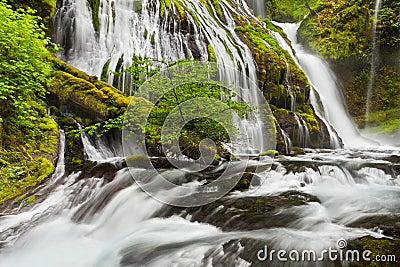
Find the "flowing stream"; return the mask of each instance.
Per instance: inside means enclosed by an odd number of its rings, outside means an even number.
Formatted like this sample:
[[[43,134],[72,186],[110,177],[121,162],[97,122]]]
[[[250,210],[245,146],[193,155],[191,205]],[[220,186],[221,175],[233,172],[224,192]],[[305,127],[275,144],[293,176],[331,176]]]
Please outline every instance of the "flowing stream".
[[[322,150],[306,150],[306,155],[276,157],[271,169],[261,173],[253,171],[258,160],[248,159],[246,173],[255,175],[249,190],[237,190],[206,206],[191,208],[172,207],[156,201],[143,192],[134,182],[133,177],[147,173],[145,169],[124,167],[122,154],[103,140],[81,135],[85,157],[85,168],[81,171],[67,173],[65,169],[65,136],[61,130],[59,156],[56,170],[50,179],[31,193],[37,199],[31,206],[22,201],[19,206],[11,207],[0,214],[0,266],[9,267],[29,266],[37,267],[72,266],[92,267],[136,266],[266,266],[257,256],[258,251],[264,248],[292,250],[314,250],[318,253],[325,249],[335,248],[339,239],[351,240],[367,235],[377,237],[390,236],[391,232],[374,222],[381,220],[398,220],[400,211],[400,149],[390,147],[368,148],[348,148],[367,143],[358,133],[346,111],[331,71],[320,58],[306,53],[295,40],[297,24],[281,24],[291,40],[299,62],[321,98],[324,107],[319,109],[318,95],[312,96],[314,106],[322,118],[325,110],[327,125],[332,124],[348,147],[344,149]],[[109,81],[115,81],[111,71],[117,70],[117,65],[128,66],[133,54],[138,54],[173,60],[182,56],[189,57],[196,48],[205,59],[207,52],[206,39],[213,46],[223,75],[240,84],[250,85],[255,76],[255,64],[249,50],[234,33],[230,12],[249,12],[246,4],[233,11],[221,1],[225,22],[210,15],[197,0],[185,0],[186,14],[192,23],[191,30],[193,37],[173,30],[177,25],[171,20],[159,22],[159,5],[146,5],[146,0],[138,7],[134,1],[100,1],[99,20],[100,33],[95,33],[89,6],[82,0],[63,0],[55,18],[58,22],[58,40],[67,48],[62,56],[71,64],[100,77],[106,65]],[[226,166],[222,164],[214,169],[190,174],[174,169],[159,169],[184,184],[203,183],[211,176],[222,171]],[[247,72],[247,77],[230,77],[229,66],[238,66]],[[274,262],[270,266],[293,266],[293,262]],[[314,262],[310,266],[331,266],[327,259],[323,262]],[[248,99],[257,102],[251,91],[241,93]],[[286,132],[282,132],[289,152],[291,144]],[[310,137],[304,129],[300,138],[306,143]],[[178,189],[165,192],[168,197],[179,193]],[[126,85],[130,80],[124,77],[118,83]],[[249,128],[253,122],[239,122]],[[204,27],[196,27],[195,18]],[[339,141],[331,134],[333,144]],[[306,125],[299,117],[299,125]],[[167,9],[164,16],[171,16]]]
[[[306,155],[295,157],[280,156],[275,160],[273,171],[268,172],[262,185],[253,190],[233,193],[216,202],[203,207],[182,209],[167,206],[149,197],[133,183],[132,175],[137,175],[147,170],[121,168],[113,173],[114,178],[108,183],[102,175],[81,179],[82,172],[66,175],[63,171],[63,157],[59,158],[57,170],[53,176],[35,195],[40,196],[33,206],[23,206],[16,210],[5,211],[0,218],[1,251],[0,266],[109,266],[247,266],[260,264],[256,253],[265,245],[277,249],[312,249],[318,252],[329,247],[334,248],[338,239],[351,239],[367,235],[379,237],[386,233],[381,229],[374,227],[363,228],[366,218],[370,219],[395,216],[400,209],[400,185],[396,173],[397,163],[393,162],[393,157],[400,157],[400,151],[388,148],[371,152],[366,150],[337,150],[309,151]],[[108,160],[96,164],[117,164],[114,160]],[[259,220],[257,224],[251,219],[252,215]],[[254,205],[255,199],[264,200]],[[263,208],[265,203],[273,210]],[[174,172],[178,176],[185,175],[180,172]],[[301,163],[302,168],[292,167]]]

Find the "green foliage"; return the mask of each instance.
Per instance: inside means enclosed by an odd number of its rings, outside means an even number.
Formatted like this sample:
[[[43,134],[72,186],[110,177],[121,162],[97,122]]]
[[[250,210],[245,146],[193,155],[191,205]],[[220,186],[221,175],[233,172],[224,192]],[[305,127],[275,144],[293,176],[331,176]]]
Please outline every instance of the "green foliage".
[[[284,22],[298,22],[300,21],[313,10],[317,9],[323,2],[323,0],[271,0],[267,1],[267,5],[270,17],[275,21]]]
[[[52,174],[54,170],[54,166],[48,159],[42,158],[36,158],[29,162],[18,162],[8,166],[0,168],[0,203],[18,196],[22,194],[27,188],[37,186],[41,183]]]
[[[325,1],[323,5],[314,13],[307,17],[300,27],[300,32],[301,38],[309,44],[312,49],[327,58],[341,58],[354,55],[361,56],[366,54],[370,48],[371,27],[373,18],[373,9],[371,10],[370,3],[363,4],[363,0],[335,0],[333,1]]]
[[[0,1],[0,112],[0,145],[0,202],[21,195],[28,187],[38,185],[53,172],[54,167],[51,161],[56,153],[58,142],[58,126],[47,114],[46,106],[43,101],[47,93],[46,88],[49,84],[52,65],[50,61],[50,53],[45,47],[50,47],[51,43],[45,36],[44,32],[45,28],[39,24],[40,18],[33,16],[32,9],[14,11],[4,1]],[[12,1],[14,5],[21,4],[32,4],[28,1]]]
[[[38,18],[32,15],[32,10],[26,12],[18,11],[12,11],[4,2],[0,2],[0,92],[0,113],[3,120],[3,126],[6,132],[11,134],[22,129],[25,133],[29,135],[39,114],[32,106],[31,101],[42,99],[46,96],[46,86],[49,82],[51,66],[46,59],[48,58],[49,54],[45,47],[48,42],[44,37],[43,27],[38,24]]]
[[[379,22],[377,26],[379,34],[379,42],[383,45],[395,47],[399,47],[400,43],[400,2],[398,1],[383,0],[382,4],[382,8],[379,13]]]
[[[88,0],[90,7],[92,11],[92,16],[94,29],[97,31],[99,31],[100,27],[98,14],[99,10],[99,1],[101,0]]]
[[[166,73],[158,73],[157,69],[151,69],[152,78],[143,84],[145,91],[139,92],[138,96],[151,97],[152,103],[144,101],[137,101],[131,104],[125,118],[125,127],[134,132],[144,132],[147,144],[160,148],[162,143],[166,144],[177,138],[177,136],[167,136],[162,140],[161,132],[167,116],[174,121],[185,121],[185,118],[196,118],[192,120],[188,121],[179,133],[174,133],[185,139],[186,145],[190,144],[196,147],[196,142],[204,138],[209,138],[213,140],[218,144],[229,141],[229,136],[228,132],[236,132],[237,129],[232,120],[232,114],[220,109],[230,109],[235,111],[242,116],[246,116],[247,112],[252,109],[245,103],[233,100],[234,92],[235,91],[225,88],[221,82],[211,81],[210,83],[209,77],[215,76],[217,72],[217,68],[211,65],[194,62],[187,60],[180,60],[167,65]],[[203,117],[197,119],[198,112],[206,102],[219,101],[220,105],[206,105],[210,107],[207,118]],[[133,74],[142,73],[148,74],[148,65],[140,65],[139,69],[135,66]],[[190,109],[186,109],[182,114],[181,105],[185,103],[191,103]],[[224,126],[214,120],[215,117],[224,122]],[[137,114],[146,114],[146,110],[149,117],[145,118]],[[137,75],[139,81],[143,81],[143,75]],[[194,99],[199,101],[189,102]],[[170,72],[172,76],[167,76]],[[171,114],[175,114],[173,119]]]
[[[134,55],[132,59],[133,62],[131,66],[123,72],[114,72],[113,74],[117,76],[119,76],[123,74],[124,73],[129,73],[132,77],[132,89],[134,92],[138,90],[141,85],[150,77],[159,72],[159,68],[155,65],[155,60],[149,59],[151,58],[140,56]],[[158,63],[165,64],[165,62],[164,62],[160,62]]]
[[[368,125],[374,127],[373,131],[386,132],[391,132],[395,130],[398,123],[400,105],[398,100],[397,100],[392,97],[400,94],[400,73],[396,71],[396,69],[389,67],[381,67],[376,70],[371,101],[371,112],[368,117],[369,121],[367,121]],[[348,104],[349,113],[355,118],[356,123],[361,127],[363,127],[365,123],[366,97],[366,89],[368,86],[370,71],[366,69],[356,76],[344,92],[345,99]]]
[[[50,22],[54,15],[56,10],[56,4],[57,0],[7,0],[6,2],[11,5],[14,9],[22,8],[23,9],[32,9],[37,10],[35,14],[43,19],[43,21],[47,26],[49,22]]]
[[[352,0],[348,1],[344,0],[335,0],[331,1],[325,1],[315,9],[311,13],[303,22],[300,28],[300,33],[301,39],[307,43],[312,49],[327,58],[337,59],[352,56],[364,56],[370,53],[372,45],[371,33],[374,14],[375,1]],[[385,0],[382,3],[382,7],[379,13],[377,25],[379,44],[385,46],[398,47],[400,43],[400,2]]]

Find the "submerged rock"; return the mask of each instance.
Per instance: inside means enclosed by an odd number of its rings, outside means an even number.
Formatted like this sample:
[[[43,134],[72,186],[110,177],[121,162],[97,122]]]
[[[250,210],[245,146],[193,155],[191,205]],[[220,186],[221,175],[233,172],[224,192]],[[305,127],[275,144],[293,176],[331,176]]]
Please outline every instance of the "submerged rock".
[[[211,203],[204,206],[183,209],[174,207],[169,207],[157,213],[156,216],[167,217],[180,213],[183,217],[187,216],[192,221],[196,221],[211,224],[220,228],[225,231],[254,230],[258,229],[288,226],[292,222],[301,217],[294,212],[290,212],[290,208],[301,205],[305,205],[310,202],[320,202],[317,197],[302,192],[294,191],[288,191],[278,195],[251,197],[242,197],[238,198],[234,196],[228,196]]]

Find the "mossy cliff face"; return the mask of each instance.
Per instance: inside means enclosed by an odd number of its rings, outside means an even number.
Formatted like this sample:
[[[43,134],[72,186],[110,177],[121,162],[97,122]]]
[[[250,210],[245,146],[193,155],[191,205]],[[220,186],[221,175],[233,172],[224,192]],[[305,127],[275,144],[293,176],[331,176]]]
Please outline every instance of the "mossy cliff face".
[[[323,127],[308,102],[310,93],[310,89],[308,81],[305,75],[297,66],[287,51],[280,48],[278,42],[270,33],[268,29],[283,33],[268,21],[262,22],[250,16],[238,15],[242,12],[232,12],[236,25],[236,32],[245,44],[248,45],[256,61],[258,69],[258,82],[265,96],[270,103],[278,108],[290,110],[292,94],[295,100],[297,109],[297,115],[302,117],[306,122],[307,126],[314,137],[318,137],[311,142],[312,147],[325,147],[326,140],[329,140],[329,136],[323,134]],[[148,8],[158,8],[160,15],[160,20],[163,25],[171,25],[167,30],[178,30],[186,35],[189,42],[188,46],[194,59],[206,58],[196,49],[197,45],[190,43],[193,38],[193,41],[197,39],[190,36],[194,33],[194,27],[190,24],[199,19],[195,13],[187,9],[184,2],[176,0],[148,1]],[[211,0],[201,0],[201,2],[212,17],[219,23],[228,23],[225,18],[219,1]],[[293,121],[294,114],[288,114],[293,118],[284,122],[286,117],[279,117],[278,124],[286,131],[290,131],[289,135],[295,135],[295,124],[290,127],[285,127],[282,125],[288,125],[288,121]],[[90,0],[89,4],[92,9],[94,27],[98,30],[98,1]],[[107,102],[101,102],[95,110],[103,112],[97,112],[96,114],[100,119],[108,113],[106,106]],[[215,48],[205,40],[207,47],[208,59],[212,61],[216,61]],[[59,72],[58,77],[64,84],[72,80],[72,77]],[[86,82],[80,81],[81,85],[89,88],[85,91],[93,91],[94,94],[95,89],[90,87]],[[236,2],[232,2],[228,1],[233,10],[240,10]],[[93,106],[92,97],[85,100],[82,106],[89,104]],[[76,103],[77,96],[75,92],[73,95],[67,95]],[[139,11],[143,6],[139,5],[134,7],[134,11]],[[289,75],[288,68],[290,69],[290,78],[286,76]],[[171,27],[176,24],[180,27]],[[296,146],[301,146],[294,141]],[[73,87],[70,92],[74,92]],[[225,11],[229,12],[230,8]]]
[[[262,22],[251,17],[245,17],[236,13],[232,13],[236,24],[235,32],[250,49],[256,62],[258,69],[258,84],[274,111],[274,120],[276,121],[278,142],[278,150],[285,154],[285,145],[283,139],[280,135],[281,129],[288,133],[293,141],[293,146],[303,146],[296,141],[297,132],[299,127],[295,118],[295,114],[304,120],[310,133],[310,141],[308,145],[315,148],[320,147],[330,147],[329,134],[323,123],[316,115],[313,109],[309,103],[310,90],[310,86],[307,78],[303,72],[296,64],[288,52],[280,47],[278,42],[271,33],[270,30],[280,33],[284,37],[286,37],[282,30],[274,26],[270,21],[266,20]],[[168,9],[169,13],[169,17],[180,20],[182,27],[181,31],[190,31],[190,27],[184,27],[189,25],[184,9],[178,1],[165,1],[160,1],[162,18]],[[226,22],[218,1],[212,1],[202,0],[202,2],[213,17]],[[208,43],[208,58],[214,62],[216,59],[214,49]],[[294,113],[290,112],[292,98],[294,98],[296,109]],[[233,2],[227,1],[234,9],[238,9],[237,4]],[[312,7],[318,3],[312,2]],[[291,4],[286,3],[288,7]],[[193,54],[196,59],[196,53]]]
[[[336,74],[343,89],[344,96],[350,113],[359,127],[369,127],[372,132],[391,134],[395,134],[400,126],[399,113],[400,107],[398,97],[399,91],[400,67],[398,59],[400,55],[400,2],[383,0],[378,17],[375,47],[373,43],[372,31],[375,1],[369,0],[353,0],[349,1],[335,0],[333,1],[326,1],[317,8],[303,22],[299,30],[300,40],[308,47],[321,55],[329,61],[333,70]],[[369,115],[365,117],[368,87],[372,89],[370,111]]]
[[[281,130],[285,131],[291,139],[294,146],[300,147],[305,145],[313,148],[317,148],[321,147],[326,148],[330,148],[329,134],[325,125],[315,113],[313,107],[309,104],[310,90],[310,85],[306,76],[302,70],[296,64],[288,52],[280,47],[278,41],[271,35],[270,30],[278,33],[287,39],[282,30],[276,27],[268,20],[264,21],[266,28],[258,21],[253,21],[249,24],[246,23],[244,18],[238,16],[235,18],[237,23],[236,32],[251,50],[258,67],[258,83],[270,105],[276,120],[277,132],[277,148],[280,152],[285,153],[285,145]],[[310,134],[310,141],[306,144],[302,143],[298,138],[299,127],[295,115],[303,119]],[[295,109],[293,113],[291,110],[291,106],[292,98],[294,98],[295,104]]]

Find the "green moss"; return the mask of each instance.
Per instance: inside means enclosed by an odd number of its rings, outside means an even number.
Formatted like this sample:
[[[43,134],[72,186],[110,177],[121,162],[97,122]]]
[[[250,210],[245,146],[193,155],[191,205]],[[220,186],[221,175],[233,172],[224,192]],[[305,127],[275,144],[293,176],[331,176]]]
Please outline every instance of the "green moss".
[[[78,157],[76,156],[71,159],[71,164],[75,166],[82,166],[84,162],[85,161],[81,158],[83,157]]]
[[[142,10],[142,8],[143,2],[141,1],[133,1],[133,10],[136,12],[138,12]],[[170,0],[165,0],[165,2],[167,2]],[[114,19],[115,18],[115,14],[113,14]],[[114,9],[113,10],[115,13]]]
[[[223,17],[222,10],[220,5],[219,0],[213,0],[212,3],[218,16],[218,17],[222,19]]]
[[[269,150],[265,151],[259,154],[259,156],[269,156],[271,157],[280,155],[278,154],[280,153],[276,150]]]
[[[217,61],[214,49],[213,48],[210,43],[209,45],[208,43],[207,47],[208,53],[208,60],[211,62],[215,62]]]
[[[237,26],[235,30],[244,33],[257,47],[260,51],[260,52],[269,53],[271,49],[281,56],[283,55],[283,52],[277,40],[270,35],[265,29],[260,26],[256,24],[247,24],[249,25],[241,26]]]
[[[151,162],[149,157],[145,155],[140,154],[136,154],[125,158],[125,163],[126,161],[127,166],[131,167],[140,168],[148,168],[151,166]]]
[[[30,205],[34,203],[36,199],[37,198],[33,195],[31,196],[27,199],[27,204]]]
[[[165,0],[160,0],[159,16],[162,17],[164,17],[166,5],[165,4]]]
[[[178,12],[179,15],[182,20],[186,19],[186,15],[185,11],[182,7],[180,3],[180,0],[172,0],[172,1],[174,5],[174,6]]]
[[[124,113],[132,97],[125,96],[122,92],[106,83],[97,79],[97,77],[90,76],[70,66],[58,59],[54,59],[54,68],[56,69],[53,73],[52,83],[49,89],[52,93],[56,94],[62,101],[72,101],[81,105],[91,110],[100,117],[109,118],[118,116]]]
[[[345,99],[350,113],[354,118],[359,127],[369,126],[371,131],[381,133],[390,133],[397,130],[400,116],[400,104],[392,97],[400,94],[400,73],[394,68],[385,66],[377,69],[375,75],[370,103],[370,113],[366,118],[365,116],[367,99],[366,94],[369,80],[370,72],[368,68],[362,70],[359,74],[352,77],[344,92]]]
[[[90,7],[92,11],[93,26],[97,32],[100,30],[99,17],[98,10],[99,12],[99,0],[88,0]]]
[[[253,176],[253,174],[251,173],[244,173],[233,189],[234,190],[244,190],[249,189]]]
[[[292,146],[291,154],[296,155],[301,155],[305,154],[304,150],[296,146],[294,146],[293,148]]]
[[[313,13],[304,20],[299,30],[302,41],[306,43],[315,51],[327,58],[342,58],[355,55],[360,56],[367,54],[371,46],[370,39],[371,28],[373,17],[373,9],[374,3],[366,1],[362,3],[358,0],[336,0],[332,1],[326,1]]]
[[[23,200],[26,199],[27,195],[26,197],[26,194],[24,194],[22,195],[17,198],[17,202],[18,204],[22,203]]]
[[[0,204],[7,200],[14,198],[20,195],[29,188],[32,188],[37,186],[43,182],[53,173],[54,169],[52,162],[45,158],[32,158],[32,161],[18,162],[14,163],[0,169],[0,174],[3,179],[0,180]],[[17,201],[22,201],[25,197],[21,196]]]
[[[269,32],[269,31],[260,24],[256,22],[249,24],[240,24],[240,18],[236,17],[235,20],[239,20],[239,26],[235,27],[237,32],[251,49],[258,66],[259,72],[258,78],[261,84],[264,84],[264,95],[271,103],[282,108],[290,108],[290,95],[286,85],[286,81],[285,77],[287,70],[287,63],[289,67],[292,77],[294,95],[297,103],[303,103],[306,101],[305,96],[309,94],[309,85],[308,80],[304,73],[297,65],[287,51],[282,49],[277,41]],[[281,29],[274,26],[269,20],[265,20],[267,27],[272,30],[281,34],[283,38],[287,38]]]
[[[394,240],[383,238],[380,239],[369,236],[358,239],[348,242],[348,246],[347,249],[352,250],[357,250],[361,252],[368,250],[372,253],[367,257],[371,259],[370,261],[364,261],[362,257],[359,258],[362,259],[358,262],[354,262],[349,266],[365,266],[374,267],[399,266],[395,263],[397,259],[397,263],[400,257],[400,252],[398,248],[400,244],[400,240]],[[386,262],[381,261],[379,262],[375,260],[378,255],[380,256],[385,255],[388,261]],[[394,256],[389,262],[389,255]]]
[[[301,21],[304,17],[310,13],[310,9],[316,9],[324,2],[321,0],[271,0],[267,1],[267,5],[270,17],[275,21],[286,22],[297,22]]]
[[[306,123],[307,127],[310,132],[319,132],[320,130],[320,126],[318,120],[317,120],[314,112],[313,111],[309,113],[300,112],[296,112],[296,114],[302,118]]]

